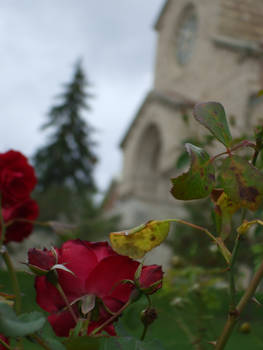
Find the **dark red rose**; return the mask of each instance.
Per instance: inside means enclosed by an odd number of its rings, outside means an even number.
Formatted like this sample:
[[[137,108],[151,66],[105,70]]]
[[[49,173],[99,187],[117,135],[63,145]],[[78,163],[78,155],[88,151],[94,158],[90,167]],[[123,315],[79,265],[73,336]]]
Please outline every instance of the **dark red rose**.
[[[57,254],[57,265],[64,266],[73,273],[58,268],[56,271],[58,278],[58,282],[62,288],[77,317],[84,317],[81,314],[81,306],[84,299],[89,298],[95,300],[95,304],[91,308],[92,316],[90,324],[89,322],[88,334],[101,325],[112,316],[112,312],[117,313],[122,306],[130,300],[131,293],[136,288],[134,284],[130,283],[122,283],[123,280],[135,281],[135,274],[139,266],[138,262],[114,252],[107,242],[90,242],[78,240],[65,242],[61,248],[56,250]],[[52,326],[55,332],[59,336],[68,336],[70,329],[74,327],[76,323],[67,308],[65,302],[54,285],[49,282],[47,276],[36,277],[35,286],[37,294],[37,302],[42,308],[50,313],[48,319]],[[163,273],[160,266],[154,265],[143,267],[139,280],[140,288],[148,294],[153,293],[161,287]],[[29,260],[39,267],[43,266],[34,255],[33,259],[32,250],[29,254]],[[115,335],[114,324],[108,324],[104,329],[108,334]],[[38,253],[34,250],[34,254]]]
[[[0,336],[1,340],[2,340],[7,344],[9,345],[9,339],[3,335],[1,333]],[[6,346],[5,348],[1,343],[0,345],[0,350],[6,350]]]
[[[12,241],[20,242],[24,239],[29,236],[33,228],[33,224],[29,222],[23,221],[24,220],[34,221],[38,215],[38,207],[37,202],[27,197],[27,199],[12,206],[6,208],[2,206],[2,212],[4,221],[7,226],[6,231],[5,239],[5,243]],[[1,226],[0,231],[1,233]]]
[[[34,188],[37,182],[34,171],[33,167],[29,164],[27,158],[20,153],[16,151],[11,150],[0,154],[0,191],[2,198],[2,205],[7,206],[25,200],[29,195]]]

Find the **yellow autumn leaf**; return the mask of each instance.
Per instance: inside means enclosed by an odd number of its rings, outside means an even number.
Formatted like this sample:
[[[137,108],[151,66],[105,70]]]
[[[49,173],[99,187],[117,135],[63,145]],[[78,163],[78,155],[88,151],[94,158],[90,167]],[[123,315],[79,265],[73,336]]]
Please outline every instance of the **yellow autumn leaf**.
[[[113,250],[119,254],[127,256],[131,258],[138,259],[143,258],[146,253],[150,251],[154,248],[159,245],[164,241],[168,234],[170,229],[170,222],[166,221],[162,221],[152,220],[140,226],[126,232],[115,232],[110,234],[110,240]]]

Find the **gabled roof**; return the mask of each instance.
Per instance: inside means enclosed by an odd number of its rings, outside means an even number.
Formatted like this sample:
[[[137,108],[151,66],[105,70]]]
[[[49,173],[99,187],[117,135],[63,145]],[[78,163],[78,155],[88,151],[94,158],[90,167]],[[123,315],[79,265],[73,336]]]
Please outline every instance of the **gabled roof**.
[[[155,90],[151,90],[146,96],[142,104],[139,108],[135,116],[127,130],[120,144],[120,147],[123,148],[132,130],[136,125],[137,122],[142,114],[150,103],[154,101],[164,104],[174,109],[187,108],[193,107],[195,103],[194,101],[184,97],[182,95],[175,92],[162,92]]]
[[[172,1],[173,0],[166,0],[160,12],[159,16],[158,16],[154,25],[154,28],[157,30],[159,30],[161,26],[166,13],[167,12],[170,5]]]
[[[254,41],[263,43],[263,0],[218,0],[220,7],[218,14],[218,24],[217,35],[230,38],[239,39],[243,41]],[[171,5],[174,0],[166,0],[155,23],[154,27],[156,30],[160,30]],[[217,0],[210,0],[215,1]]]

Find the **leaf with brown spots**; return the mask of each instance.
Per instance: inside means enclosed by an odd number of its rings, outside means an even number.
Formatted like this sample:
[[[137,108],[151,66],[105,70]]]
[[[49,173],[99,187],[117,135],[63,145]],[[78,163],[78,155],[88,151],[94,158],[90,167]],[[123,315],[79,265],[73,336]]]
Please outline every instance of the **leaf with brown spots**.
[[[204,150],[189,143],[185,145],[187,151],[191,157],[191,165],[189,171],[173,179],[171,179],[173,186],[171,190],[172,195],[177,199],[182,200],[190,200],[204,198],[208,196],[212,190],[215,182],[215,171],[213,166],[210,162],[209,155]]]
[[[110,240],[113,250],[119,254],[127,256],[131,258],[138,259],[143,258],[145,254],[154,248],[159,245],[164,241],[168,234],[170,229],[170,221],[155,221],[150,221],[138,227],[127,232],[115,232],[110,234]]]
[[[232,156],[224,159],[221,166],[219,174],[219,178],[220,186],[224,189],[225,193],[229,196],[232,201],[238,203],[242,207],[247,208],[253,211],[256,211],[261,203],[263,198],[263,173],[259,171],[259,170],[242,158],[238,156]]]
[[[231,232],[232,228],[231,226],[232,218],[233,215],[240,207],[239,203],[233,202],[230,198],[224,191],[223,189],[218,189],[218,188],[213,190],[211,194],[211,198],[214,204],[214,212],[216,224],[217,231],[223,239],[227,238]]]
[[[216,102],[208,102],[206,103],[202,103],[195,105],[194,110],[194,115],[195,119],[203,125],[222,143],[227,147],[231,146],[232,141],[232,137],[229,128],[225,113],[224,107],[220,103]]]

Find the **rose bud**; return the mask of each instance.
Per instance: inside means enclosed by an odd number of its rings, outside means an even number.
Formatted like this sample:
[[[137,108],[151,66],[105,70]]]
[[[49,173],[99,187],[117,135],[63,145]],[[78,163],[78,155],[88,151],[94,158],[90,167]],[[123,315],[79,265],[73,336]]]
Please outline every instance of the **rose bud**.
[[[153,323],[157,317],[157,312],[155,308],[149,307],[141,312],[141,320],[144,325],[147,326]]]
[[[55,249],[54,249],[50,251],[46,249],[42,250],[33,248],[28,250],[28,266],[33,273],[40,276],[45,275],[51,270],[54,265],[56,265],[57,259],[57,253]]]

